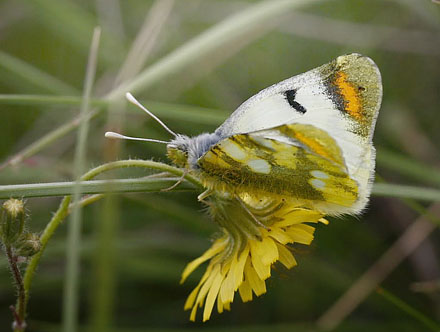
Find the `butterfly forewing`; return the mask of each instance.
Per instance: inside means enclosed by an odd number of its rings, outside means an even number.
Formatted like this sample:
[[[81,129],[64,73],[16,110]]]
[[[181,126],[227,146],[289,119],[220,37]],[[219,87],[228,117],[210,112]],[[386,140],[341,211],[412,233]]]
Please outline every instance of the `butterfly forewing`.
[[[343,129],[353,132],[360,136],[371,138],[382,97],[382,89],[380,73],[377,67],[370,58],[357,54],[351,54],[338,57],[329,63],[271,86],[263,90],[243,103],[215,132],[224,137],[239,133],[247,133],[270,128],[300,120],[315,126],[316,116],[325,116],[324,130],[334,127],[334,121],[328,120],[334,117],[341,117],[345,120],[343,124]]]

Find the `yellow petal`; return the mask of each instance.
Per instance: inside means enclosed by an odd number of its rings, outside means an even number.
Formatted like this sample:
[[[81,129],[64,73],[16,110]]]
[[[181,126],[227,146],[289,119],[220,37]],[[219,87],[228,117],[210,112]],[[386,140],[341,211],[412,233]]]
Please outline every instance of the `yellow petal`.
[[[261,241],[252,241],[251,244],[252,256],[257,255],[259,256],[264,266],[265,265],[270,265],[275,262],[278,258],[278,253],[277,248],[272,238],[269,238],[267,230],[264,235],[265,235]]]
[[[293,241],[298,243],[305,244],[309,245],[312,241],[314,237],[313,235],[314,231],[314,227],[307,225],[301,224],[299,225],[293,225],[289,227],[286,231],[286,232]]]
[[[306,222],[315,222],[324,216],[323,215],[322,213],[316,211],[298,208],[292,210],[287,214],[283,216],[283,220],[277,223],[276,224],[277,227],[283,227],[291,225],[298,224]]]
[[[324,218],[322,218],[318,220],[320,222],[326,225],[330,224],[329,223],[329,221]]]
[[[239,258],[234,270],[233,269],[234,277],[234,290],[236,291],[239,287],[242,282],[243,282],[244,274],[244,270],[245,264],[248,259],[249,253],[249,245],[246,245],[246,246],[240,254]]]
[[[194,302],[201,286],[202,286],[202,283],[199,283],[197,287],[193,289],[193,290],[188,297],[184,305],[184,310],[189,310],[187,309],[193,308],[194,304]]]
[[[224,302],[222,298],[220,292],[217,298],[217,309],[219,313],[222,313],[224,309],[229,311],[231,307],[229,302]]]
[[[224,277],[220,272],[220,265],[217,265],[218,269],[214,268],[213,273],[215,275],[211,286],[207,295],[204,309],[203,318],[203,322],[207,321],[210,318],[215,301],[219,293],[220,287],[222,283]]]
[[[227,275],[221,286],[220,293],[222,298],[224,302],[232,302],[233,300],[235,290],[234,289],[234,276],[233,269],[235,269],[237,264],[237,252],[235,252],[232,258],[230,263],[228,263],[228,270],[224,272],[226,273],[227,271]]]
[[[297,263],[294,257],[287,247],[283,246],[285,245],[277,244],[279,255],[279,260],[285,267],[289,269],[297,265]]]
[[[223,311],[224,307],[224,303],[221,296],[221,293],[219,293],[217,297],[217,310],[220,315]]]
[[[269,236],[270,236],[279,242],[283,244],[291,243],[292,242],[291,238],[287,235],[283,229],[276,227],[271,227],[268,232]]]
[[[210,249],[209,249],[201,256],[191,262],[187,265],[182,273],[182,277],[180,283],[183,283],[186,279],[199,265],[208,260],[220,252],[225,248],[228,243],[229,238],[227,237],[222,237],[214,242]]]
[[[206,296],[212,285],[217,275],[220,270],[220,265],[216,263],[212,270],[205,282],[202,286],[197,296],[194,306],[198,306],[202,307]]]
[[[256,269],[255,270],[258,275],[260,279],[264,280],[270,277],[270,268],[271,268],[270,264],[264,264],[262,260],[260,248],[259,243],[260,245],[260,241],[253,240],[249,240],[250,245],[251,257],[253,268],[252,270]],[[245,266],[245,270],[246,272],[246,268]]]
[[[198,306],[196,305],[194,306],[193,306],[190,316],[190,321],[195,322],[196,315]]]
[[[250,286],[249,282],[245,279],[239,287],[239,289],[238,287],[239,293],[243,302],[247,302],[252,300],[252,289]]]
[[[187,310],[193,307],[196,297],[201,287],[205,282],[211,273],[211,270],[213,265],[211,263],[207,268],[204,274],[195,289],[191,292],[186,301],[184,306],[184,310]]]
[[[266,286],[264,280],[261,279],[258,274],[254,268],[251,264],[249,260],[248,260],[245,267],[245,277],[247,281],[248,281],[250,286],[256,295],[259,296],[266,292]]]

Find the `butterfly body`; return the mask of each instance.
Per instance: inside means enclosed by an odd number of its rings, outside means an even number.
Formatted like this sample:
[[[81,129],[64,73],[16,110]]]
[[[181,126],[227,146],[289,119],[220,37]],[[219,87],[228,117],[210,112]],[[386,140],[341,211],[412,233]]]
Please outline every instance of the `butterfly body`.
[[[329,63],[305,73],[283,81],[263,90],[245,102],[212,134],[204,134],[191,138],[179,135],[167,145],[168,155],[178,166],[184,167],[197,176],[208,189],[239,196],[247,195],[257,200],[266,199],[280,200],[315,209],[328,214],[359,213],[366,205],[370,194],[375,163],[375,151],[371,141],[381,100],[382,92],[380,73],[372,60],[358,54],[341,56]]]

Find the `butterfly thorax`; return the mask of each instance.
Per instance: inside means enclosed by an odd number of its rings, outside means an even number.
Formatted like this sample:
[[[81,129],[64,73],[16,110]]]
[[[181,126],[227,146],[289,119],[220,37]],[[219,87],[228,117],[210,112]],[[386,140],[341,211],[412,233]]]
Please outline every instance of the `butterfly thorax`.
[[[211,147],[219,142],[221,138],[217,133],[204,133],[194,137],[189,137],[185,135],[179,135],[167,145],[167,156],[176,166],[189,169],[190,170],[198,170],[199,167],[197,163],[198,159],[206,153]]]

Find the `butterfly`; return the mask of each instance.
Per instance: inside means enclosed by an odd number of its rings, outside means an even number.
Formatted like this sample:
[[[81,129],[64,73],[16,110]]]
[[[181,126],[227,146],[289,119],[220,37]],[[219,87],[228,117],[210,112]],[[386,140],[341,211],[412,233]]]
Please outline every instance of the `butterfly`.
[[[168,157],[177,165],[201,181],[206,189],[198,198],[207,204],[209,216],[222,228],[222,234],[203,255],[188,264],[182,274],[182,282],[203,262],[210,261],[202,278],[185,303],[185,309],[191,309],[190,319],[195,320],[197,308],[204,306],[203,321],[209,320],[215,301],[219,313],[229,309],[237,290],[244,302],[251,300],[253,293],[258,296],[266,292],[265,280],[270,276],[271,266],[278,261],[289,269],[297,264],[288,246],[295,243],[310,244],[313,239],[314,228],[310,224],[321,222],[326,224],[325,215],[358,214],[366,207],[374,178],[375,154],[372,139],[382,97],[382,88],[380,72],[372,59],[358,54],[342,55],[326,64],[268,87],[246,101],[213,133],[206,133],[193,137],[176,134],[128,93],[127,99],[141,108],[162,125],[174,138],[170,142],[124,136],[113,132],[106,133],[107,137],[131,139],[166,143]]]
[[[374,129],[382,97],[382,88],[380,72],[372,59],[358,54],[350,54],[338,57],[329,63],[266,88],[246,101],[213,133],[205,133],[195,137],[180,135],[167,144],[168,155],[175,164],[185,168],[201,180],[207,190],[200,198],[205,197],[214,191],[228,192],[235,196],[245,192],[252,197],[270,197],[294,202],[330,215],[356,214],[362,211],[367,204],[373,182],[375,163],[375,150],[372,143]]]

